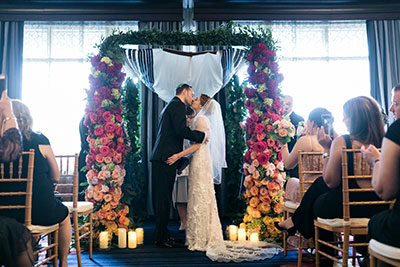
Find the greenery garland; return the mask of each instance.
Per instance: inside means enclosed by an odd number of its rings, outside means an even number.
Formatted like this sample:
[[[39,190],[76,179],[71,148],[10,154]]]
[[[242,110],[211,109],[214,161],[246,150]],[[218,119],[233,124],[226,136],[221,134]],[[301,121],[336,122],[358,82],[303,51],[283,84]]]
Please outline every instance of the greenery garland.
[[[228,100],[228,105],[224,120],[225,128],[230,130],[226,131],[227,149],[227,163],[228,167],[225,172],[227,184],[227,191],[231,193],[227,197],[227,201],[229,204],[227,208],[227,213],[229,218],[240,223],[244,211],[246,207],[243,199],[239,199],[238,195],[240,190],[242,174],[243,156],[246,148],[245,131],[239,124],[244,121],[246,114],[245,102],[246,98],[243,91],[243,84],[240,84],[238,76],[234,74],[234,76],[225,88]]]

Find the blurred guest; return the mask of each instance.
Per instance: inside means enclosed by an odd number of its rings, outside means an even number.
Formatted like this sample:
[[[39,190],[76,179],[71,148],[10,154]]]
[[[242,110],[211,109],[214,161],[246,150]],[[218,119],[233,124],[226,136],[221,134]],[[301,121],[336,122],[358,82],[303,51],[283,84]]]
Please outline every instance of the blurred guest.
[[[88,128],[84,125],[84,121],[85,117],[83,117],[80,122],[79,125],[79,130],[81,142],[81,148],[78,159],[79,182],[79,191],[78,200],[81,201],[85,201],[85,192],[86,186],[81,186],[81,183],[85,183],[87,181],[86,176],[87,171],[82,170],[83,167],[86,167],[86,157],[88,154],[89,149],[89,145],[87,140],[88,134]]]
[[[294,126],[296,130],[295,132],[297,133],[298,127],[300,122],[304,122],[304,118],[297,114],[293,111],[293,99],[290,95],[286,95],[282,98],[283,110],[283,116],[287,116],[289,117],[291,122]],[[291,170],[286,169],[286,173],[291,177],[298,177],[298,168],[296,165],[294,168],[290,169]],[[287,144],[289,153],[290,152],[291,152],[297,140],[298,139],[294,138],[288,143]]]
[[[72,230],[68,208],[61,203],[54,195],[54,183],[59,182],[60,178],[59,169],[52,149],[49,141],[43,134],[32,131],[32,127],[33,121],[28,107],[20,101],[14,99],[12,102],[15,116],[18,122],[19,128],[23,136],[23,148],[25,152],[31,149],[35,150],[33,189],[32,200],[32,224],[47,226],[59,223],[59,258],[61,267],[67,266],[67,258],[72,235]]]
[[[29,230],[22,224],[11,218],[0,216],[0,265],[11,266],[33,266],[34,262],[33,255],[33,240]],[[0,102],[0,113],[1,123],[0,127],[1,131],[0,144],[0,163],[6,163],[16,160],[20,156],[22,147],[22,140],[20,132],[17,127],[16,120],[12,111],[10,100],[6,94],[7,92],[4,90],[1,95]],[[0,80],[4,80],[5,76],[1,76]]]

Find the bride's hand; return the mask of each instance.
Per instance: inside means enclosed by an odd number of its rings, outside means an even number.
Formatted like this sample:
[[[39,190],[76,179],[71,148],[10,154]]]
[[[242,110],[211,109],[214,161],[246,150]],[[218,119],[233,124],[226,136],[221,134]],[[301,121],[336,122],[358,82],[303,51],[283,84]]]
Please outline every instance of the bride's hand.
[[[166,160],[166,162],[169,166],[170,165],[174,164],[176,161],[180,159],[179,155],[177,154],[175,154],[171,156]]]

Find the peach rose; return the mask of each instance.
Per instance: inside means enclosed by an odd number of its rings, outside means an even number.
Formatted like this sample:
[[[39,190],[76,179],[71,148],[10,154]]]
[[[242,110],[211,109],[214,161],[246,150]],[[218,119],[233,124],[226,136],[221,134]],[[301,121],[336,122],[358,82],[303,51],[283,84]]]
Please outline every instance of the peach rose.
[[[253,160],[257,158],[257,153],[253,151],[250,153],[250,158]]]
[[[115,168],[112,173],[112,178],[115,179],[119,178],[120,176],[120,171],[116,168]]]
[[[256,170],[255,170],[252,175],[254,179],[259,179],[260,175],[258,171]]]
[[[121,194],[118,192],[116,192],[113,196],[113,201],[118,202],[119,202],[119,201],[121,198]]]
[[[264,196],[260,197],[260,198],[262,202],[268,205],[272,202],[271,201],[270,197],[268,195]]]
[[[257,159],[255,159],[252,161],[252,165],[255,167],[258,167],[259,165],[259,163]]]
[[[99,202],[99,201],[103,200],[103,192],[99,191],[95,191],[93,194],[93,199]]]
[[[258,207],[259,210],[264,213],[268,213],[270,210],[270,206],[267,204],[263,202],[261,202]]]
[[[115,211],[111,210],[111,212],[110,210],[107,216],[107,220],[114,221],[117,217],[117,215]]]
[[[104,156],[104,161],[107,165],[108,164],[112,162],[112,158],[110,156],[106,156],[105,158]]]
[[[96,162],[101,163],[103,163],[104,159],[104,156],[100,153],[98,154],[96,154]]]
[[[250,188],[250,192],[252,196],[258,196],[259,191],[258,187],[254,186]]]
[[[104,201],[109,202],[112,200],[112,195],[108,194],[105,194],[104,197]]]
[[[106,135],[107,139],[113,139],[115,136],[115,134],[113,133],[107,133]]]
[[[86,193],[86,197],[90,199],[91,198],[93,198],[93,191],[87,191]]]
[[[254,180],[254,183],[256,187],[261,187],[262,184],[260,180]]]
[[[258,197],[252,197],[250,200],[249,206],[250,205],[252,207],[257,207],[259,202],[260,201]]]
[[[273,209],[275,213],[280,214],[282,211],[282,206],[280,205],[275,205]]]
[[[278,130],[279,136],[283,137],[287,136],[288,132],[286,129],[280,129]]]
[[[99,209],[101,210],[97,211],[97,216],[99,219],[103,219],[106,218],[107,212],[107,211],[103,209]]]
[[[100,144],[104,146],[105,145],[108,143],[108,138],[107,137],[104,137],[100,138]]]
[[[259,191],[260,195],[263,196],[268,195],[268,191],[267,188],[266,188],[263,186],[262,186]]]
[[[261,212],[259,210],[255,209],[254,208],[252,215],[252,217],[257,218],[255,219],[260,218],[261,218]]]
[[[110,203],[111,206],[114,210],[119,204],[119,202],[113,201],[113,199]]]
[[[121,164],[122,158],[122,154],[120,153],[116,153],[113,158],[115,163],[119,164],[120,162]]]
[[[265,139],[266,135],[264,132],[260,134],[257,134],[256,138],[257,136],[257,141],[261,141]]]

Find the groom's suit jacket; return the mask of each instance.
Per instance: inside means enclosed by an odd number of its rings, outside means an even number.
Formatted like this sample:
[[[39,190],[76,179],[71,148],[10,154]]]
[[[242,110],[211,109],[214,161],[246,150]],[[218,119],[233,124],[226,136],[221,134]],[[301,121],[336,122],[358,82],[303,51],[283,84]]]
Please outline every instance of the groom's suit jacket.
[[[158,128],[157,138],[152,152],[151,161],[165,161],[174,154],[183,150],[183,140],[186,139],[199,143],[203,141],[205,133],[199,131],[193,130],[186,126],[186,118],[185,105],[178,97],[174,97],[166,106],[161,113]]]

